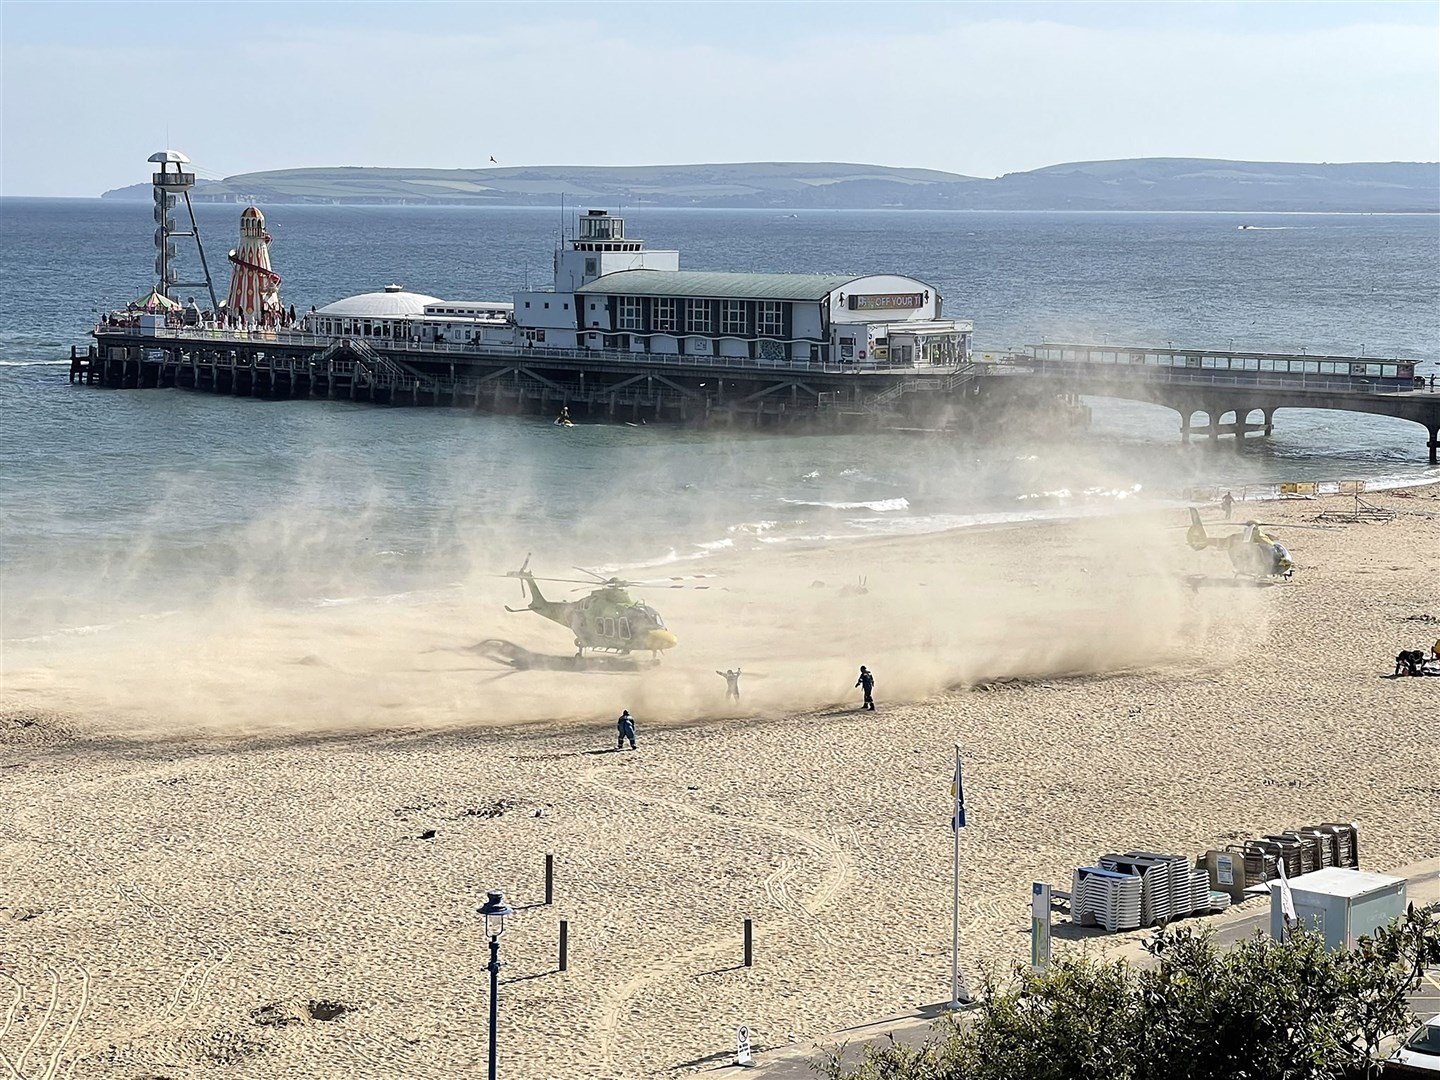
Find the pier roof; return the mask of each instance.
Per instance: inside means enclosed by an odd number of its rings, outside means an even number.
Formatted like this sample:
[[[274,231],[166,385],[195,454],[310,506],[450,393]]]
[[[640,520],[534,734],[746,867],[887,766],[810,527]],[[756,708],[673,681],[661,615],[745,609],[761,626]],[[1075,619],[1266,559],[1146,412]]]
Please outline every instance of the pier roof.
[[[703,298],[769,300],[818,301],[857,278],[851,274],[836,275],[785,273],[730,273],[638,269],[620,271],[604,275],[578,288],[576,292],[582,294],[671,296]]]
[[[424,294],[391,288],[383,291],[360,294],[336,301],[319,309],[317,314],[328,316],[382,318],[392,318],[424,314],[426,305],[445,303],[441,299]]]

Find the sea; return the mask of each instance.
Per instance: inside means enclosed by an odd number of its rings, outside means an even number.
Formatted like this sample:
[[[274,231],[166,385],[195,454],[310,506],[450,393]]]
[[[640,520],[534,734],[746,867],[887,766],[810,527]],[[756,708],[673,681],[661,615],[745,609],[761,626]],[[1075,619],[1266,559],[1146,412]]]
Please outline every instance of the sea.
[[[1389,487],[1437,480],[1420,426],[1388,418],[1304,410],[1278,412],[1273,439],[1181,446],[1177,414],[1160,407],[1095,398],[1090,430],[1063,437],[1019,425],[985,438],[933,433],[806,435],[591,425],[562,430],[543,419],[490,416],[461,411],[227,397],[176,390],[116,391],[68,384],[69,348],[86,346],[96,316],[147,292],[153,282],[152,206],[146,202],[0,198],[0,553],[4,560],[2,637],[9,643],[91,632],[212,600],[237,575],[268,603],[302,606],[377,601],[447,588],[467,572],[515,567],[531,553],[535,569],[569,573],[573,564],[602,572],[699,574],[717,553],[1177,505],[1195,486],[1237,491],[1286,481],[1358,479]],[[622,207],[629,235],[680,252],[684,268],[768,272],[903,272],[936,285],[948,315],[975,320],[977,351],[1013,349],[1048,340],[1416,358],[1421,375],[1440,374],[1440,216],[1403,215],[687,210]],[[300,310],[393,283],[451,300],[508,299],[514,289],[545,284],[564,222],[559,209],[300,206],[264,206],[284,301]],[[228,282],[225,254],[238,236],[240,206],[201,204],[196,213],[220,294]],[[182,267],[194,273],[199,262],[180,240]]]

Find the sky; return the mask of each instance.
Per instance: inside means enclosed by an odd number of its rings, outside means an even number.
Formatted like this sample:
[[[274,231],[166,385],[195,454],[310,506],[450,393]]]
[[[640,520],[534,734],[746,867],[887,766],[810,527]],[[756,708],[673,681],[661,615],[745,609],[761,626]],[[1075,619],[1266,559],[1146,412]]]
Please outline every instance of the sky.
[[[445,168],[570,164],[627,165],[749,161],[839,161],[928,168],[987,177],[1069,161],[1161,156],[1316,162],[1440,160],[1440,2],[909,3],[905,2],[426,3],[186,2],[150,3],[0,0],[0,195],[85,196],[149,179],[148,155],[168,145],[188,153],[202,178],[295,167],[352,165]]]

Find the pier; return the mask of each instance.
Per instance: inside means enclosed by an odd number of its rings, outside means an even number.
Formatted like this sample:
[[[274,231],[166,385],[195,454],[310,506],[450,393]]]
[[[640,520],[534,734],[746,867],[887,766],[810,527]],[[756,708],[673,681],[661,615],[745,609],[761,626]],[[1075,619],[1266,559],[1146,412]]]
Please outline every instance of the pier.
[[[1330,409],[1397,417],[1423,426],[1431,463],[1440,449],[1440,394],[1433,382],[1389,374],[1398,363],[1368,358],[1106,346],[1034,346],[1027,353],[947,366],[778,360],[566,349],[370,340],[274,330],[138,327],[101,324],[87,350],[72,349],[70,382],[123,389],[178,388],[264,398],[340,400],[398,406],[435,406],[524,415],[554,416],[565,406],[577,420],[853,429],[967,424],[1012,405],[1069,427],[1086,421],[1081,395],[1144,401],[1176,410],[1182,439],[1244,438],[1271,435],[1277,411],[1289,408]],[[1248,370],[1197,366],[1206,361],[1256,365]],[[1097,356],[1126,357],[1101,363]]]
[[[1237,446],[1249,436],[1270,437],[1276,411],[1289,408],[1322,409],[1390,416],[1420,424],[1426,431],[1430,464],[1440,463],[1440,391],[1435,380],[1414,377],[1414,362],[1391,358],[1272,353],[1241,350],[1165,349],[1108,345],[1041,344],[988,370],[1045,383],[1075,394],[1146,402],[1172,408],[1179,414],[1181,439],[1233,437]]]
[[[373,341],[271,330],[149,329],[103,325],[95,331],[96,343],[84,352],[72,348],[70,382],[121,389],[178,388],[264,398],[341,400],[397,406],[439,406],[487,412],[555,417],[563,406],[577,419],[708,425],[860,427],[944,422],[940,414],[978,392],[978,366],[853,365],[836,362],[770,361],[714,356],[640,354],[590,349],[550,349]],[[1065,406],[1065,392],[1046,386],[1041,393]]]

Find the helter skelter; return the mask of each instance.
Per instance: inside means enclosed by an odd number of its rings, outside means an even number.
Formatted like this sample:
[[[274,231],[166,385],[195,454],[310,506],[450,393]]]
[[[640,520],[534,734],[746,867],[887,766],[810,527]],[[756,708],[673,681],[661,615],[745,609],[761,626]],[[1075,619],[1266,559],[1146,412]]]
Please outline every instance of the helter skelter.
[[[226,314],[232,318],[238,317],[249,323],[264,323],[278,317],[283,310],[279,294],[281,277],[272,270],[268,249],[271,238],[265,230],[265,218],[258,208],[251,206],[242,211],[239,245],[230,251],[228,257],[232,265],[232,276],[226,304]]]

